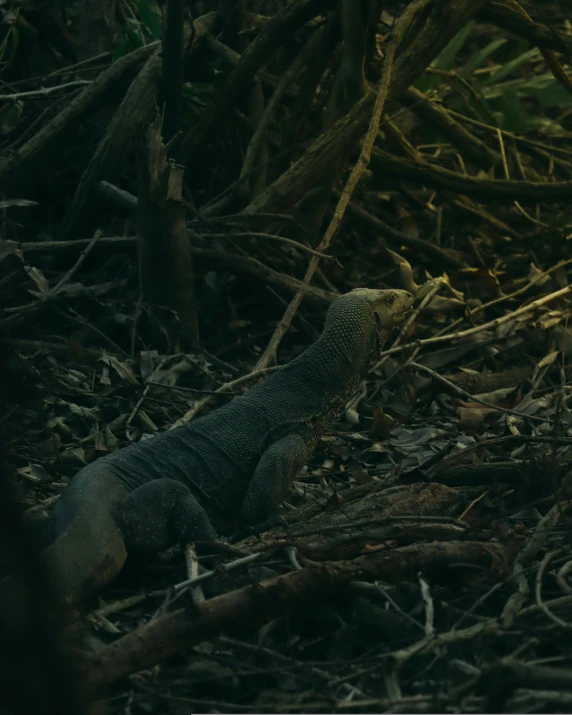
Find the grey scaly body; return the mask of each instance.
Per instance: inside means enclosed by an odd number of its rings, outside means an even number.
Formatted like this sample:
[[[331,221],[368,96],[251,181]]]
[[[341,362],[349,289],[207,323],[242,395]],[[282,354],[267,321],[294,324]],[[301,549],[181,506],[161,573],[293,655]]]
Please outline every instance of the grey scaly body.
[[[391,328],[405,317],[412,304],[412,296],[406,291],[358,289],[336,299],[329,308],[323,333],[314,344],[260,385],[196,421],[122,449],[93,462],[78,473],[55,506],[44,527],[50,543],[44,551],[60,598],[74,604],[112,579],[120,571],[130,550],[161,553],[176,544],[209,539],[238,525],[255,525],[275,513],[285,496],[290,483],[311,456],[323,434],[375,362]]]

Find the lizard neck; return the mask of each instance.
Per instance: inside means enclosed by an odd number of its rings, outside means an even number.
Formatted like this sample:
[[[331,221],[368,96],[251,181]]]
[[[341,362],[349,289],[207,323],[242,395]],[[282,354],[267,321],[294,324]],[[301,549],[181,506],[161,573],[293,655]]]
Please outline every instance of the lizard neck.
[[[372,309],[367,305],[358,304],[354,310],[342,313],[327,321],[323,332],[316,342],[291,363],[292,375],[298,377],[315,395],[337,403],[346,399],[366,376],[369,369],[375,361],[390,331],[379,331]]]

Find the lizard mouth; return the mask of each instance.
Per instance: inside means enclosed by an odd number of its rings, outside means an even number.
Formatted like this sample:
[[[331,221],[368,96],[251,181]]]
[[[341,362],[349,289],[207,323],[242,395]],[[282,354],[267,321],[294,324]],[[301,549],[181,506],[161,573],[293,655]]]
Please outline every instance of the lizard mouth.
[[[407,309],[399,313],[396,313],[394,317],[394,322],[400,322],[404,320],[410,313],[410,309]]]
[[[398,324],[402,322],[410,313],[411,309],[407,309],[395,314],[385,323],[378,313],[375,313],[375,318],[378,330],[379,332],[385,331]]]

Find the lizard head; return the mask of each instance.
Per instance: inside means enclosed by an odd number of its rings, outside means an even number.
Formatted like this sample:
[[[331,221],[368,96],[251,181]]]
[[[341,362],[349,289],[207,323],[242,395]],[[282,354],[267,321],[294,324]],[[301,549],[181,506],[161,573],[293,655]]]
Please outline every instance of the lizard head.
[[[349,363],[359,362],[360,370],[366,370],[377,358],[393,328],[406,318],[413,304],[413,296],[405,290],[393,289],[382,290],[378,289],[359,288],[335,298],[327,312],[323,340],[334,346],[335,352],[344,354]]]
[[[408,291],[397,289],[391,289],[383,290],[379,289],[357,288],[346,295],[364,300],[370,305],[374,313],[377,325],[380,330],[387,331],[404,320],[409,313],[413,304],[414,298]]]

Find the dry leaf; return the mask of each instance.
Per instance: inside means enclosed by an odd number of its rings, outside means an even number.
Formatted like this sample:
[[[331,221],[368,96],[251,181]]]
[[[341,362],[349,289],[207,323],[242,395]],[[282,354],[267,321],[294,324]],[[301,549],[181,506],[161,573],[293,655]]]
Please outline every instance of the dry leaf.
[[[374,479],[367,469],[363,468],[357,468],[359,469],[354,469],[348,472],[351,476],[358,484],[363,485],[371,483]]]
[[[372,545],[366,543],[363,547],[360,552],[362,554],[366,554],[380,551],[385,550],[392,545],[392,541],[387,543]]]
[[[383,409],[376,407],[373,412],[373,424],[370,433],[371,437],[378,440],[384,440],[389,438],[391,432],[395,425],[395,420],[390,416],[384,413]]]
[[[49,292],[49,284],[47,280],[43,274],[40,270],[34,267],[27,266],[26,271],[27,275],[31,278],[39,290],[41,295],[47,295]],[[33,293],[32,291],[29,292]]]
[[[17,242],[10,240],[0,240],[0,261],[4,260],[7,256],[12,254],[17,255],[23,262],[24,258],[21,251]]]
[[[417,295],[419,289],[413,278],[412,269],[408,261],[398,254],[388,249],[385,249],[395,264],[399,266],[401,280],[403,287],[415,296]]]
[[[49,438],[35,447],[34,452],[39,458],[48,458],[57,453],[59,448],[61,445],[61,439],[59,433],[52,433]]]
[[[543,271],[536,266],[535,264],[531,263],[530,266],[528,277],[529,282],[531,282],[537,278],[538,276],[542,275]],[[536,286],[540,287],[550,280],[550,276],[547,275],[542,278],[537,280],[535,284]]]
[[[493,413],[497,415],[499,414],[498,410],[491,408],[482,407],[478,408],[464,407],[459,407],[458,410],[459,418],[459,422],[462,427],[474,428],[485,421],[485,417],[490,414]]]
[[[552,365],[558,355],[560,351],[553,351],[545,356],[538,364],[538,368],[543,368],[547,366]]]
[[[572,328],[566,328],[560,324],[554,328],[554,336],[556,344],[560,351],[562,351],[568,358],[572,356]]]
[[[336,489],[332,495],[332,496],[328,498],[324,511],[325,514],[328,514],[332,512],[337,511],[346,504],[346,500]]]
[[[109,355],[105,355],[98,359],[114,368],[120,377],[126,381],[136,385],[140,384],[139,383],[132,370],[131,366],[125,362],[121,362],[113,356]]]

